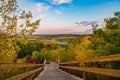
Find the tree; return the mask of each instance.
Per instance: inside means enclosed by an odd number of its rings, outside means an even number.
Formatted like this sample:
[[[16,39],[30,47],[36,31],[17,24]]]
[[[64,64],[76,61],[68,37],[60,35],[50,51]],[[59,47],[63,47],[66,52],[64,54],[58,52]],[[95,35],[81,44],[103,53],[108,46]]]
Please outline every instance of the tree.
[[[30,34],[34,32],[37,28],[39,25],[39,21],[41,20],[37,20],[33,22],[31,22],[33,17],[31,11],[27,12],[23,11],[20,10],[17,4],[16,0],[6,0],[8,1],[4,0],[0,0],[0,20],[1,18],[0,27],[0,32],[1,38],[10,38],[15,36],[19,34],[20,35]]]
[[[93,26],[93,32],[92,36],[90,36],[89,38],[85,37],[87,38],[83,37],[82,40],[82,41],[79,46],[80,48],[79,54],[77,56],[77,60],[85,59],[87,58],[94,57],[105,56],[117,54],[120,54],[119,52],[120,50],[120,12],[115,12],[115,16],[113,18],[105,19],[105,28],[100,29],[96,27],[98,26],[97,25]],[[94,63],[90,64],[92,63],[87,63],[87,65],[89,65],[91,67],[98,67],[110,69],[120,69],[119,64],[120,66],[120,62],[119,61],[117,62],[104,62]],[[102,75],[94,75],[93,74],[94,78],[90,76],[92,76],[92,74],[91,74],[87,77],[91,80],[94,80],[95,78],[96,76],[96,80],[119,80],[116,78],[110,77],[106,77]],[[93,65],[94,64],[96,65]]]
[[[95,54],[95,51],[91,49],[90,48],[91,42],[90,37],[92,36],[86,35],[81,39],[81,43],[76,45],[76,52],[77,54],[76,59],[79,60],[84,60],[88,58],[94,57],[95,56],[94,52]]]
[[[37,20],[32,22],[32,18],[33,18],[31,11],[27,12],[20,10],[17,4],[17,1],[15,0],[0,0],[0,53],[1,51],[0,56],[0,60],[1,58],[3,63],[3,61],[8,62],[13,62],[17,56],[17,53],[20,49],[18,45],[16,44],[17,38],[17,36],[21,36],[24,37],[26,35],[30,35],[36,30],[39,25],[40,20]]]
[[[91,39],[93,46],[91,48],[97,51],[95,52],[97,53],[96,56],[105,56],[114,54],[118,54],[120,49],[120,12],[115,12],[114,16],[113,18],[105,19],[105,22],[106,24],[104,29],[98,29],[94,30],[94,31],[93,35]]]

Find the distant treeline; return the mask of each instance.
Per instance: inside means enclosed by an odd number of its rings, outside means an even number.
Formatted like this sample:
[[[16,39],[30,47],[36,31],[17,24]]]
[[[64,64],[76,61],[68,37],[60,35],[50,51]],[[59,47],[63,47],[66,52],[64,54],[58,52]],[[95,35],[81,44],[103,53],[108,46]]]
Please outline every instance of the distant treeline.
[[[40,38],[45,39],[58,38],[72,38],[70,37],[75,38],[83,37],[83,36],[87,34],[44,34],[42,35],[34,35],[32,36],[36,36]],[[88,34],[91,35],[93,34]]]

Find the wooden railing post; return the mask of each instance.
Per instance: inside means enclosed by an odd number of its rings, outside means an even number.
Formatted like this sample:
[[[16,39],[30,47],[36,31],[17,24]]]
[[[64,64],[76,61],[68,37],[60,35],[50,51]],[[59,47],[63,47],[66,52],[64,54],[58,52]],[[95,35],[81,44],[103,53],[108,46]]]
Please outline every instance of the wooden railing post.
[[[59,65],[60,62],[58,58],[57,62]]]
[[[22,68],[24,69],[24,72],[27,72],[27,67]]]
[[[2,72],[1,70],[1,76],[2,80],[5,80],[5,72],[4,71]]]
[[[83,75],[83,80],[86,80],[86,72],[84,70]]]
[[[44,61],[44,66],[46,63],[46,58]]]
[[[70,68],[68,71],[71,75],[72,71]],[[69,63],[69,68],[71,66]]]
[[[86,73],[87,72],[83,71],[83,80],[86,80]],[[86,67],[86,63],[84,63],[84,67]]]

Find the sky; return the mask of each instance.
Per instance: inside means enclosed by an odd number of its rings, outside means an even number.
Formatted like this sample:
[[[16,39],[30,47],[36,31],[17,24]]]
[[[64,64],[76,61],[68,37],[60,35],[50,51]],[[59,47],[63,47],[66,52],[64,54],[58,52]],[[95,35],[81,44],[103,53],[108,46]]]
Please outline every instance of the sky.
[[[99,24],[101,26],[99,27],[104,27],[104,18],[109,18],[114,16],[114,12],[119,11],[120,11],[120,0],[17,0],[18,2],[19,7],[23,10],[30,11],[32,11],[34,19],[41,19],[40,25],[39,27],[34,34],[59,34],[64,33],[62,34],[69,33],[74,33],[78,34],[87,33],[92,33],[92,29],[91,25],[95,24]]]

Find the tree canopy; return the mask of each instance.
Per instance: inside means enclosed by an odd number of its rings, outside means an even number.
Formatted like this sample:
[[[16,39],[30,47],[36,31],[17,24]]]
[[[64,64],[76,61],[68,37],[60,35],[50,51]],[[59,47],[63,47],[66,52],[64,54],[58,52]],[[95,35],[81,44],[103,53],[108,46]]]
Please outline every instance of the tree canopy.
[[[0,53],[1,51],[0,56],[0,62],[13,62],[17,57],[17,53],[18,53],[20,49],[19,45],[17,45],[17,43],[18,37],[22,38],[26,36],[24,35],[31,35],[34,31],[35,33],[35,31],[40,24],[40,20],[39,19],[35,21],[32,20],[33,17],[31,11],[26,12],[26,11],[19,9],[19,7],[16,0],[0,0]]]

